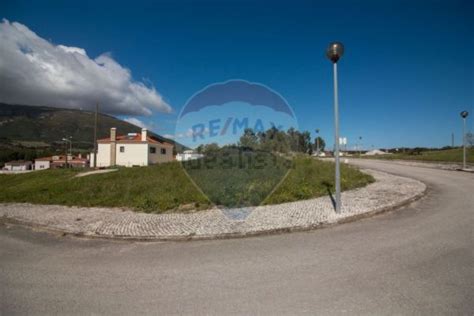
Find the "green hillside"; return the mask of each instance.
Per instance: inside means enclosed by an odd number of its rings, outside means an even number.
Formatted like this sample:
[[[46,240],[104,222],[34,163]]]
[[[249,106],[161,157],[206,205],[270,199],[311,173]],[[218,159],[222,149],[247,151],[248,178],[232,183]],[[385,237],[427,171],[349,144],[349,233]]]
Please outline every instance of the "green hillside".
[[[62,138],[72,136],[74,150],[86,152],[93,148],[94,132],[94,112],[41,106],[11,105],[0,103],[0,166],[6,161],[20,159],[33,159],[38,156],[59,152],[63,150]],[[104,138],[109,136],[111,127],[116,127],[118,134],[123,134],[142,131],[139,127],[106,114],[99,114],[98,121],[98,138]],[[176,144],[177,150],[182,151],[182,145]],[[174,141],[155,135],[173,144]]]

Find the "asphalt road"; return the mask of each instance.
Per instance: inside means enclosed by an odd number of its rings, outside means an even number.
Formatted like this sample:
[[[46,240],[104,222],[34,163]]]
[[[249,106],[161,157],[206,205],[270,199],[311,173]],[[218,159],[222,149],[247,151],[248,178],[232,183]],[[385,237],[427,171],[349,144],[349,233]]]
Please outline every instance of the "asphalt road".
[[[56,236],[17,227],[0,226],[0,314],[287,314],[472,314],[474,310],[474,174],[397,165],[387,162],[365,161],[359,163],[372,168],[412,177],[424,181],[430,187],[426,197],[403,209],[356,222],[309,232],[228,240],[185,242],[136,242],[93,240]]]

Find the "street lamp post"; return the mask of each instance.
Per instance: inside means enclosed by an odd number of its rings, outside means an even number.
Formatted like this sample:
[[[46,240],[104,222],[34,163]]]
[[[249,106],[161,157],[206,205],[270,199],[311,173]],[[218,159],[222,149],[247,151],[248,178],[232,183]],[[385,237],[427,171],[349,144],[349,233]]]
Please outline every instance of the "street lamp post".
[[[469,113],[466,111],[462,111],[460,114],[463,119],[463,134],[462,132],[463,138],[463,169],[466,169],[466,132],[465,134],[466,128],[466,117],[467,117]]]
[[[342,43],[337,42],[333,42],[327,47],[326,55],[330,61],[331,60],[333,64],[334,80],[334,103],[335,125],[335,191],[336,189],[335,205],[336,213],[341,213],[341,204],[340,171],[339,143],[339,126],[338,91],[337,68],[337,62],[342,56],[344,52],[344,47]]]
[[[69,141],[69,153],[72,157],[72,136],[70,136],[68,140],[68,138],[62,138],[62,140],[66,143],[66,147],[67,149],[67,144]],[[65,163],[65,167],[68,168],[68,153],[66,148]]]

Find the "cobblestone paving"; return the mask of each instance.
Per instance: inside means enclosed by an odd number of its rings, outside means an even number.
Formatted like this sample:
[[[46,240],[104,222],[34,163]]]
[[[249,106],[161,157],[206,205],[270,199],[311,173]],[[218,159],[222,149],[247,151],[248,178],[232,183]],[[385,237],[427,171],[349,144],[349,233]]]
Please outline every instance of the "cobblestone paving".
[[[342,196],[342,214],[335,214],[330,196],[282,204],[256,207],[252,211],[236,209],[223,211],[216,209],[184,214],[175,213],[169,214],[152,214],[138,213],[128,210],[105,208],[70,207],[54,205],[0,204],[0,217],[57,231],[88,236],[152,239],[206,238],[245,235],[283,230],[305,229],[327,224],[331,224],[366,213],[372,213],[393,207],[422,194],[426,188],[424,184],[416,180],[395,176],[372,170],[362,170],[375,176],[376,182],[363,188],[344,192]],[[244,216],[237,216],[240,212]]]

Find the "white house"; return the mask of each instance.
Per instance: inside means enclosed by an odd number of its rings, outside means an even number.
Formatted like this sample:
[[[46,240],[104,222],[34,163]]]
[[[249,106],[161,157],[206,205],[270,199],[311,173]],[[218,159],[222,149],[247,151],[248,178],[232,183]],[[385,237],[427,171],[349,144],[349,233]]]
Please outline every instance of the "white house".
[[[184,153],[178,153],[176,156],[176,160],[179,161],[185,161],[198,159],[204,157],[204,155],[199,153],[196,153],[192,150],[186,150],[182,152]]]
[[[142,129],[141,133],[132,133],[122,136],[116,136],[116,128],[111,128],[110,137],[105,139],[98,140],[97,167],[122,166],[146,166],[163,162],[168,162],[173,160],[173,145],[169,143],[159,140],[159,139],[149,135],[146,129]],[[91,167],[94,167],[94,153],[91,153],[90,158]]]

